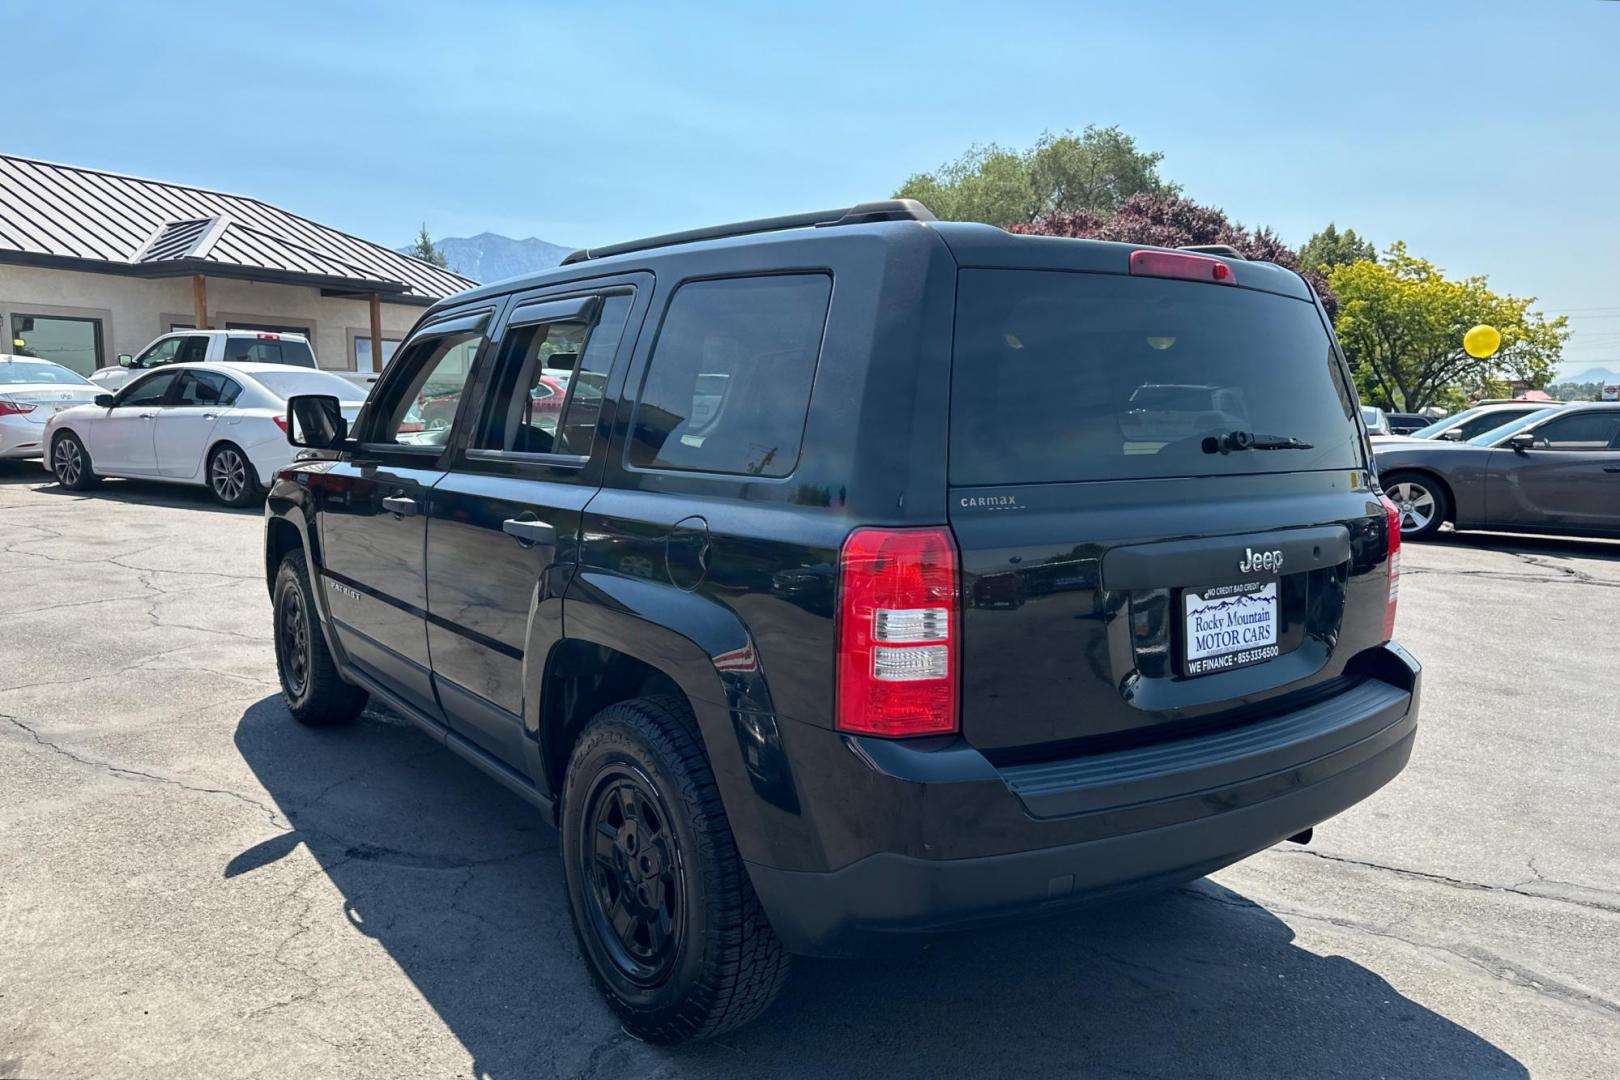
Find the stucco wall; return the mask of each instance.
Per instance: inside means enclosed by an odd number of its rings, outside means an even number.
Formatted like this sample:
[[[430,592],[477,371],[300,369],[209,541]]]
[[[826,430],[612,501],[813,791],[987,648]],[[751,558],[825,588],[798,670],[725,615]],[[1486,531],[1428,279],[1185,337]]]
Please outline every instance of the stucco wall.
[[[0,337],[0,352],[8,351],[12,336],[11,313],[88,316],[102,319],[103,365],[113,364],[120,353],[136,354],[155,337],[168,330],[171,319],[193,322],[192,278],[143,279],[108,274],[0,265],[0,314],[6,318],[4,337]],[[328,369],[353,369],[353,336],[370,336],[368,302],[322,297],[316,288],[209,278],[206,285],[209,325],[222,329],[230,321],[310,326],[318,361]],[[421,306],[384,303],[381,310],[384,338],[400,339],[421,314]]]

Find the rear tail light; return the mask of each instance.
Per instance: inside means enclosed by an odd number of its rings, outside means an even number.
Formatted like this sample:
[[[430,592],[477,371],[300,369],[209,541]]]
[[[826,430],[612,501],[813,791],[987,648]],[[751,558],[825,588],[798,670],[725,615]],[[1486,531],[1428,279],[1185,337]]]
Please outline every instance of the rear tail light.
[[[289,425],[287,417],[283,415],[276,415],[272,418],[283,434],[287,433]]]
[[[1388,544],[1387,569],[1387,595],[1383,629],[1383,636],[1385,641],[1392,640],[1397,611],[1401,554],[1401,515],[1394,503],[1386,496],[1381,496],[1385,519]]]
[[[1225,262],[1205,256],[1164,251],[1138,250],[1131,253],[1129,261],[1129,272],[1133,275],[1184,279],[1233,285],[1237,283],[1232,268]]]
[[[848,537],[841,554],[837,638],[836,728],[848,732],[893,737],[948,733],[958,730],[957,690],[960,643],[957,548],[951,533],[945,526],[913,529],[859,528]]]
[[[260,332],[255,335],[258,340],[271,341],[277,341],[281,340],[281,335],[276,333],[264,332]]]
[[[34,403],[18,402],[0,398],[0,416],[13,415],[24,415],[33,412],[37,407]]]

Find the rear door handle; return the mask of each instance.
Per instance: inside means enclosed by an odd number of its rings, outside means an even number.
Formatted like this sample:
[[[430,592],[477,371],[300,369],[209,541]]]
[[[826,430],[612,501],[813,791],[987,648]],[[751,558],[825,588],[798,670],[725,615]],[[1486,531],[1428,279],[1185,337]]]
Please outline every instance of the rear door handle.
[[[1610,467],[1604,467],[1604,471],[1607,473],[1620,473],[1620,466],[1614,466]]]
[[[503,521],[503,531],[517,539],[525,547],[541,544],[554,547],[557,538],[556,529],[549,523],[533,519],[514,518]]]
[[[387,510],[402,517],[409,516],[415,516],[418,512],[417,503],[411,498],[403,496],[384,497],[381,501],[383,507]]]

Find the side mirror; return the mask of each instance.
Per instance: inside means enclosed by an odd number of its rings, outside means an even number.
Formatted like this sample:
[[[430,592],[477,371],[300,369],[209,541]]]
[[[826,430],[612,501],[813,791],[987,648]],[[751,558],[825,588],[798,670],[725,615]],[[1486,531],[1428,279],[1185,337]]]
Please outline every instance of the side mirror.
[[[129,354],[119,354],[117,361],[118,365],[122,367],[131,367],[133,364],[133,357]]]
[[[308,449],[334,449],[347,439],[347,422],[342,413],[339,399],[331,395],[296,395],[289,398],[286,430],[287,440],[291,445]]]
[[[110,408],[114,405],[115,395],[108,393],[99,393],[94,398],[94,403],[97,407]]]
[[[1459,442],[1464,441],[1463,432],[1457,428],[1452,428],[1439,433],[1439,439],[1447,441]]]
[[[1507,440],[1507,445],[1517,452],[1522,453],[1532,448],[1535,444],[1536,438],[1533,432],[1517,432]]]

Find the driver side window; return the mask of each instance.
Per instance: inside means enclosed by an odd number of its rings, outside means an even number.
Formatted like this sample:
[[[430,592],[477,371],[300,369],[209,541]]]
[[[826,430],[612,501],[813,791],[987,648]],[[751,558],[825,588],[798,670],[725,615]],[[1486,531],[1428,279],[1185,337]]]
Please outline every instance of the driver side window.
[[[404,446],[441,447],[447,444],[483,335],[475,330],[426,338],[415,343],[401,361],[404,369],[413,373],[404,384],[397,384],[387,400],[381,403],[379,414],[368,436],[368,442]]]
[[[178,373],[167,371],[145,377],[128,388],[123,395],[116,400],[116,407],[153,407],[161,405]]]
[[[170,337],[158,341],[137,357],[132,367],[138,369],[146,369],[174,362],[175,358],[185,339],[181,337]]]
[[[1600,451],[1609,449],[1620,432],[1620,413],[1601,413],[1590,412],[1564,417],[1560,417],[1542,425],[1535,433],[1535,447],[1541,449],[1572,451]]]

